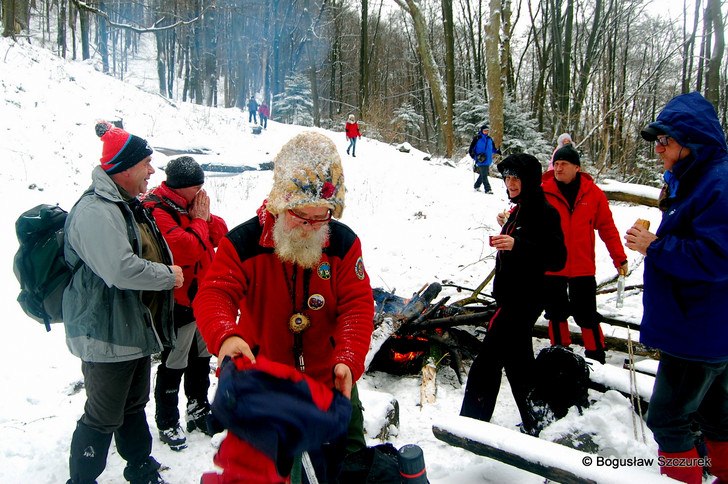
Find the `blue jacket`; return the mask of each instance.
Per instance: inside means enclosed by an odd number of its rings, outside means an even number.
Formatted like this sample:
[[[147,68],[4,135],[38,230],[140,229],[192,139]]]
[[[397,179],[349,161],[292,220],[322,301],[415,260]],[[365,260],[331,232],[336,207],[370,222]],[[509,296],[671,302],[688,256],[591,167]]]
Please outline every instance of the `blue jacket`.
[[[648,246],[644,269],[644,312],[641,327],[641,342],[675,356],[692,360],[715,362],[728,360],[728,226],[728,151],[725,137],[713,106],[697,92],[675,97],[667,104],[651,127],[658,128],[691,150],[691,155],[677,163],[671,171],[673,192],[666,201],[666,208],[656,234],[658,239]]]
[[[486,135],[481,132],[474,137],[469,148],[469,154],[476,162],[476,166],[490,166],[492,163],[492,155],[500,152],[495,147],[493,140],[490,136]],[[486,158],[482,161],[477,161],[478,155],[484,154]]]

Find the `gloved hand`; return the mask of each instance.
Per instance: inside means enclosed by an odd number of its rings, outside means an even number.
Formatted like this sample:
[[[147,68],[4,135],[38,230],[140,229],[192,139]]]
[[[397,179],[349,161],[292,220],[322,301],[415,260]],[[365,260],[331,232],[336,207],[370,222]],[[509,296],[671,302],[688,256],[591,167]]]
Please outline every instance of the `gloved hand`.
[[[624,261],[619,267],[618,270],[618,274],[624,276],[626,276],[628,273],[628,261]]]

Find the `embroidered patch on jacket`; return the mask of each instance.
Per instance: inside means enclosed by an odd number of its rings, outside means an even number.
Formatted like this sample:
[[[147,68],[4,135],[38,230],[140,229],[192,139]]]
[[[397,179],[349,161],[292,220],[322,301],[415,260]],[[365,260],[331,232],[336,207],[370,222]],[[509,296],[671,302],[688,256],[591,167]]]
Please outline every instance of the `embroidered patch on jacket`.
[[[320,278],[324,280],[327,280],[331,278],[331,267],[329,263],[330,262],[321,262],[318,267],[317,269],[317,273]]]
[[[324,297],[320,294],[314,294],[309,297],[308,302],[308,307],[313,310],[318,310],[324,307],[325,303]]]
[[[365,271],[362,257],[359,257],[356,262],[355,267],[355,272],[357,276],[362,281],[365,277]]]

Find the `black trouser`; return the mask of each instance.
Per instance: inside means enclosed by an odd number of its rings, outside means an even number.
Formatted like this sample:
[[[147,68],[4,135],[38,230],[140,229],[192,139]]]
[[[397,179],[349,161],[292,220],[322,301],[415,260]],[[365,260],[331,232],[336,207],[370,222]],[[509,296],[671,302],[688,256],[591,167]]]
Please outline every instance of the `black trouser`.
[[[210,357],[200,357],[196,340],[193,340],[188,356],[187,367],[183,369],[173,369],[166,366],[171,349],[165,349],[162,353],[162,361],[158,367],[154,392],[156,406],[155,419],[157,426],[160,430],[174,427],[179,421],[179,391],[181,380],[184,375],[184,389],[188,403],[193,401],[209,410],[208,393],[210,384],[209,375],[210,369],[209,365]]]
[[[584,342],[585,354],[588,357],[604,363],[605,359],[605,351],[604,338],[600,325],[600,317],[597,311],[596,298],[596,281],[594,276],[584,276],[569,278],[562,276],[546,276],[544,291],[546,297],[545,308],[545,317],[549,320],[551,343],[555,345],[569,346],[571,342],[568,330],[567,320],[570,314],[581,329]]]
[[[482,184],[485,192],[492,191],[488,178],[489,170],[490,166],[477,166],[479,175],[473,187],[477,190]]]
[[[487,332],[469,372],[460,415],[486,421],[491,420],[499,391],[503,368],[505,370],[514,398],[526,430],[534,429],[536,423],[527,402],[528,395],[533,387],[532,379],[534,363],[532,340],[532,331],[536,321],[542,310],[540,306],[526,304],[519,307],[504,306],[499,308],[492,319]]]
[[[93,483],[104,470],[112,435],[115,439],[119,455],[127,461],[127,469],[143,468],[150,458],[152,443],[152,439],[147,423],[144,408],[149,399],[151,361],[150,356],[129,361],[113,363],[102,363],[82,362],[82,369],[87,397],[83,414],[79,420],[71,442],[69,464],[71,481],[75,484]]]

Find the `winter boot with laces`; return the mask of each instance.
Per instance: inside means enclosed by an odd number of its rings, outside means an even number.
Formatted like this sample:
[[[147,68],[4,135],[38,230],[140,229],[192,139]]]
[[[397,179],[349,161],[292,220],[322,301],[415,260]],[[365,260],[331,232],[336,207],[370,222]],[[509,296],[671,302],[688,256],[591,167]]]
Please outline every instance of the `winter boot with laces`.
[[[179,423],[169,428],[159,429],[159,436],[161,441],[169,446],[173,451],[179,451],[187,448],[186,440],[186,436]]]
[[[212,436],[213,434],[209,428],[208,422],[210,411],[210,406],[207,401],[189,400],[187,405],[186,414],[186,426],[187,432],[191,432],[195,430],[198,430],[208,435]]]

